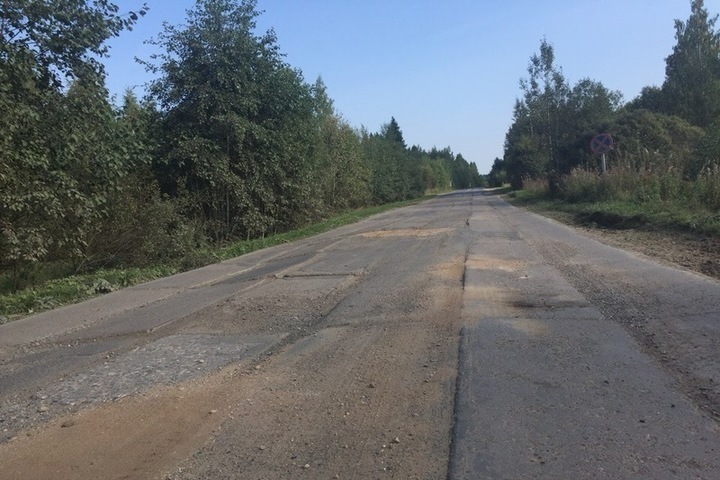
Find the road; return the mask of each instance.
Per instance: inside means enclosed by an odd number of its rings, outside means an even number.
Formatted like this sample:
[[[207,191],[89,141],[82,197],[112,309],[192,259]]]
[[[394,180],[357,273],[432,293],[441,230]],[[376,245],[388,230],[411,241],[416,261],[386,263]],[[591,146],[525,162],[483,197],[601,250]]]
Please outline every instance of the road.
[[[597,242],[568,227],[513,207],[500,198],[479,190],[445,195],[319,235],[0,326],[0,479],[387,479],[544,479],[575,478],[718,479],[720,468],[720,283]]]

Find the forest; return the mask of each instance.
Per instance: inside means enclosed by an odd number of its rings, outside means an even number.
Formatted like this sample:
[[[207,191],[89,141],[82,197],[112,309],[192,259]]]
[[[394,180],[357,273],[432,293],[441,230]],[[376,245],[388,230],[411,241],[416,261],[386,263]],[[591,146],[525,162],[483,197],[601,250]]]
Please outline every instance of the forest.
[[[520,82],[522,96],[516,100],[512,124],[506,134],[504,158],[495,160],[488,178],[491,185],[499,186],[509,182],[513,189],[524,189],[520,196],[553,199],[564,204],[584,204],[617,221],[626,216],[636,223],[649,221],[670,227],[714,235],[720,233],[720,35],[715,27],[718,17],[709,13],[702,0],[691,0],[689,19],[674,21],[676,44],[666,59],[665,79],[663,85],[644,87],[638,97],[624,104],[620,93],[608,89],[600,82],[586,78],[571,86],[556,63],[554,48],[548,40],[542,39],[539,51],[530,58],[527,74]],[[615,147],[607,154],[608,172],[602,175],[599,158],[590,148],[592,138],[598,133],[610,133]]]
[[[109,54],[106,41],[135,26],[149,9],[125,13],[108,0],[16,0],[1,3],[0,17],[0,292],[25,289],[44,279],[97,270],[173,264],[189,269],[209,261],[192,253],[211,247],[286,232],[352,209],[421,197],[426,193],[479,186],[484,180],[474,165],[449,148],[429,150],[405,144],[400,124],[393,117],[376,132],[353,128],[336,109],[321,77],[310,83],[285,60],[273,31],[257,33],[255,0],[198,0],[181,27],[166,24],[164,31],[152,41],[161,53],[143,62],[154,77],[142,99],[128,91],[117,106],[110,100],[101,59]]]

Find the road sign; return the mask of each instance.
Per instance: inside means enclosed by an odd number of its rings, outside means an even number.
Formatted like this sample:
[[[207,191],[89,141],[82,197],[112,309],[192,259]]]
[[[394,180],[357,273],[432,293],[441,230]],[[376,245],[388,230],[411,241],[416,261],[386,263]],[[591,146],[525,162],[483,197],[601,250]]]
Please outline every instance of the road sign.
[[[605,133],[601,133],[594,136],[590,144],[591,149],[594,153],[599,154],[604,154],[611,150],[613,146],[613,139],[609,134]]]
[[[590,144],[591,150],[595,153],[601,155],[601,170],[604,175],[607,171],[606,162],[606,153],[612,149],[613,145],[613,139],[609,134],[605,133],[601,133],[594,136]]]

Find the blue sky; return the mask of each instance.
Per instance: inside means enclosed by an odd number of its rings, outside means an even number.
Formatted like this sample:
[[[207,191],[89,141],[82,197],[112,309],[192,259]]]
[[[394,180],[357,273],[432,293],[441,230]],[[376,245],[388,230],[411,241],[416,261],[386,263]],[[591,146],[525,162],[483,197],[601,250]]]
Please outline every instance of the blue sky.
[[[308,83],[322,75],[337,109],[351,125],[376,131],[394,115],[402,130],[407,144],[443,148],[447,146],[477,164],[481,173],[488,173],[495,157],[502,157],[504,136],[511,123],[514,100],[520,96],[519,79],[525,75],[530,56],[538,51],[541,39],[546,38],[555,47],[556,61],[572,84],[587,76],[623,94],[625,101],[634,98],[644,86],[662,84],[664,77],[664,59],[671,53],[675,40],[674,19],[686,20],[690,13],[690,0],[403,0],[258,0],[258,10],[264,12],[258,20],[259,33],[274,27],[281,50],[289,64],[301,70]],[[142,85],[151,77],[132,59],[136,56],[147,59],[152,51],[143,41],[160,33],[164,21],[177,25],[184,23],[185,11],[196,3],[192,0],[145,0],[151,10],[132,31],[110,41],[111,51],[106,63],[108,89],[119,97],[128,86],[143,94]],[[139,9],[143,0],[116,0],[122,11]],[[720,13],[720,0],[704,0],[710,14]]]

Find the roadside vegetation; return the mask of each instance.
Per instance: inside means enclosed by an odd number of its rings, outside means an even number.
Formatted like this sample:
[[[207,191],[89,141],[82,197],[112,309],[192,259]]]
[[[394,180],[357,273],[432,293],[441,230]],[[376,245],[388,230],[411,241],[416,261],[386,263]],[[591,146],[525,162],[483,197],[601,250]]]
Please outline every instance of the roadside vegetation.
[[[50,269],[47,265],[40,267],[42,273],[49,276],[44,279],[36,281],[35,287],[14,291],[6,285],[0,295],[0,324],[15,318],[83,300],[126,287],[146,282],[274,246],[295,241],[322,233],[392,209],[409,206],[432,196],[423,196],[418,198],[348,211],[301,228],[261,238],[234,241],[223,246],[209,246],[186,252],[184,256],[175,262],[169,262],[157,266],[135,267],[100,268],[89,272],[65,275],[48,275]]]
[[[512,193],[516,204],[531,205],[547,210],[552,210],[572,214],[571,220],[575,223],[606,228],[624,229],[635,228],[715,236],[720,234],[720,208],[706,202],[706,198],[717,194],[704,189],[717,189],[719,185],[701,186],[679,179],[675,175],[649,176],[639,179],[635,173],[617,169],[602,177],[582,170],[576,170],[561,180],[562,195],[551,194],[546,180],[527,180],[523,189]]]
[[[575,221],[607,227],[657,229],[711,236],[720,235],[720,35],[715,27],[718,17],[710,15],[702,0],[692,0],[690,17],[685,21],[675,20],[676,44],[666,59],[666,78],[661,86],[648,86],[632,101],[623,104],[620,93],[609,90],[596,80],[584,79],[571,86],[555,63],[555,53],[551,44],[543,39],[539,52],[530,58],[527,77],[521,80],[522,97],[516,101],[513,123],[507,132],[504,159],[496,159],[488,178],[492,186],[511,184],[517,202],[571,214]],[[598,133],[610,133],[615,147],[606,154],[608,172],[601,173],[599,157],[590,150],[591,139]]]
[[[109,99],[101,59],[109,53],[104,42],[141,22],[148,8],[122,13],[113,2],[52,1],[5,2],[0,13],[0,316],[29,311],[194,267],[300,235],[360,216],[370,207],[420,198],[427,193],[478,186],[484,181],[474,165],[449,148],[429,150],[406,145],[398,122],[393,117],[375,133],[352,127],[335,108],[322,78],[307,83],[301,72],[286,63],[273,31],[256,32],[256,0],[198,0],[182,25],[168,25],[153,42],[161,52],[143,63],[154,76],[143,99],[128,91],[122,99]]]

